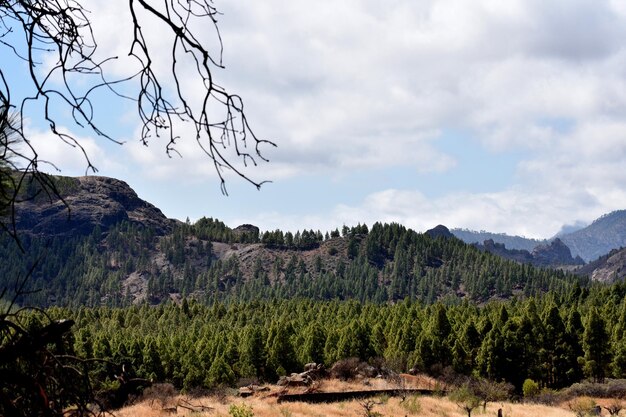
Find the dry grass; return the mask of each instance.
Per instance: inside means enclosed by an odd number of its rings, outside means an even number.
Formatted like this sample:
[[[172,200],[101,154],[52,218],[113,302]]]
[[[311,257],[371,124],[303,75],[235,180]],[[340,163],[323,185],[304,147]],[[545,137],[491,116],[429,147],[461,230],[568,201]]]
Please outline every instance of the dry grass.
[[[309,404],[300,402],[278,403],[277,394],[282,388],[272,386],[269,392],[258,393],[250,398],[240,398],[233,394],[216,397],[189,398],[179,396],[163,399],[148,398],[114,413],[120,417],[162,417],[166,416],[213,417],[228,417],[230,404],[244,404],[251,407],[255,417],[337,417],[348,416],[359,417],[364,415],[364,409],[358,400],[324,404]],[[402,398],[382,398],[374,399],[377,403],[373,410],[387,417],[398,416],[445,417],[465,417],[466,415],[456,404],[443,397],[420,396],[410,404],[411,398],[406,398],[403,403]],[[481,407],[473,412],[472,416],[496,416],[498,408],[502,408],[505,417],[573,417],[574,413],[564,404],[554,407],[532,404],[495,403],[489,405],[484,413]],[[363,383],[332,380],[322,381],[318,388],[321,391],[330,391],[397,388],[398,384],[378,379],[371,379],[365,387]],[[176,413],[168,412],[163,409],[176,404],[180,399],[187,400],[194,404],[212,407],[211,411],[194,412],[179,407]],[[431,382],[426,379],[422,380],[418,378],[404,383],[407,387],[414,384],[420,387]]]

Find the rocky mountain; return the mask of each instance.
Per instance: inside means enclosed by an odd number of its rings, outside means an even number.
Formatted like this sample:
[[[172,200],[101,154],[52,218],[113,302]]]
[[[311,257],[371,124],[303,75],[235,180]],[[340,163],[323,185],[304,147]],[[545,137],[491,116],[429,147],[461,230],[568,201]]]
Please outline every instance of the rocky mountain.
[[[522,292],[534,293],[547,290],[557,280],[563,288],[580,278],[560,272],[529,268],[478,250],[453,237],[448,229],[440,225],[426,233],[418,233],[399,224],[360,225],[327,232],[304,230],[295,232],[261,231],[254,224],[230,228],[217,219],[203,218],[192,224],[169,220],[154,206],[142,200],[122,181],[101,177],[53,178],[62,200],[51,198],[31,186],[24,190],[26,201],[18,206],[17,223],[25,253],[20,251],[10,237],[0,233],[0,288],[14,288],[16,278],[29,276],[21,301],[33,305],[104,305],[119,306],[134,303],[157,303],[187,296],[203,301],[304,298],[321,300],[344,299],[378,302],[397,302],[407,297],[430,303],[450,297],[484,301],[494,298],[507,298]]]
[[[570,249],[574,256],[579,255],[587,262],[592,261],[608,253],[612,250],[617,248],[626,247],[626,210],[618,210],[605,215],[599,218],[588,226],[574,232],[562,235],[561,239]]]
[[[616,281],[626,279],[626,248],[622,248],[618,249],[615,249],[603,256],[589,263],[576,271],[577,274],[587,276],[595,281],[610,283]]]
[[[536,266],[545,267],[556,266],[560,266],[583,265],[584,263],[583,259],[578,256],[574,259],[568,246],[563,243],[560,238],[555,238],[551,243],[539,245],[532,250],[531,255],[533,260],[531,263]]]
[[[159,235],[163,235],[171,231],[175,221],[166,218],[160,210],[151,204],[139,198],[135,192],[124,182],[116,179],[98,176],[73,177],[51,177],[59,195],[45,191],[35,182],[25,186],[23,201],[16,206],[16,226],[21,234],[48,236],[65,236],[88,235],[97,227],[104,232],[123,221],[139,224],[149,227]]]
[[[426,231],[425,233],[434,239],[439,238],[449,239],[455,237],[446,226],[442,225],[437,225],[437,226],[433,228]]]
[[[559,238],[555,238],[551,243],[538,245],[530,252],[523,249],[507,249],[505,244],[495,242],[491,239],[484,241],[483,244],[473,244],[480,250],[485,251],[501,257],[507,259],[520,263],[526,263],[537,267],[564,268],[583,265],[584,261],[579,257],[573,258],[569,249]]]
[[[451,233],[465,242],[471,244],[488,241],[492,241],[497,244],[503,244],[510,250],[525,250],[530,252],[538,245],[547,243],[547,241],[527,238],[519,236],[513,236],[502,233],[493,233],[485,231],[474,231],[466,229],[460,229],[456,228],[451,230]]]
[[[501,233],[494,233],[482,231],[478,232],[465,229],[452,229],[451,232],[457,237],[467,243],[477,243],[491,241],[496,244],[502,244],[509,250],[524,250],[531,252],[540,245],[548,245],[557,238],[568,247],[573,257],[579,256],[586,262],[592,261],[608,253],[612,250],[626,246],[626,210],[618,210],[605,215],[597,219],[589,225],[581,228],[577,226],[567,227],[554,238],[547,240],[530,239],[518,236],[512,236]],[[573,228],[575,230],[566,234],[562,232]],[[519,258],[520,254],[508,254]]]

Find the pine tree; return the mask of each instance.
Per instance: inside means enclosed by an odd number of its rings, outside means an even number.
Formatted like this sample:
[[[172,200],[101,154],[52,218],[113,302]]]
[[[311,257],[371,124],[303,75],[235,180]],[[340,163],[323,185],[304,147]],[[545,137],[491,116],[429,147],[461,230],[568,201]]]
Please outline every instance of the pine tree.
[[[431,344],[430,349],[432,353],[434,363],[438,364],[444,367],[451,364],[451,357],[450,338],[452,330],[446,311],[446,308],[441,304],[437,304],[434,309],[434,313],[432,317],[431,324],[429,330],[429,335]]]
[[[326,340],[326,336],[322,327],[317,321],[312,321],[306,329],[303,351],[303,362],[307,363],[312,362],[319,363],[323,363],[324,357],[324,347]]]
[[[553,305],[548,311],[544,318],[544,327],[545,331],[543,340],[541,341],[540,358],[542,365],[544,378],[544,382],[550,387],[560,388],[568,384],[566,373],[568,369],[567,356],[567,337],[564,324],[562,320],[557,307]]]
[[[598,382],[602,382],[607,374],[608,368],[611,361],[611,356],[608,333],[607,334],[605,322],[594,307],[592,308],[587,319],[583,336],[583,342],[585,365],[584,370],[587,376],[591,377]]]

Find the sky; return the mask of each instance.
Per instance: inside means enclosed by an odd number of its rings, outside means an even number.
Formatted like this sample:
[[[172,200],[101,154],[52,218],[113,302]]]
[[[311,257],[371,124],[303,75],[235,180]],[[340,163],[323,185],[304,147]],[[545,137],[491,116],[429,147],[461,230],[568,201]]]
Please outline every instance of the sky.
[[[168,217],[195,220],[204,216],[218,218],[231,227],[250,222],[264,230],[331,230],[360,223],[397,222],[421,232],[442,223],[450,228],[466,228],[541,238],[553,237],[564,225],[585,225],[605,213],[626,208],[626,2],[619,0],[438,0],[408,1],[338,0],[334,1],[216,0],[225,68],[211,72],[217,83],[242,97],[249,122],[258,136],[275,142],[278,146],[261,148],[269,162],[244,170],[254,181],[270,180],[259,190],[239,178],[227,175],[228,196],[222,195],[214,167],[201,151],[188,127],[182,127],[177,149],[183,157],[165,155],[165,141],[154,139],[147,148],[138,143],[140,128],[133,103],[102,93],[95,107],[104,131],[125,144],[120,146],[75,125],[58,109],[68,128],[81,142],[101,175],[123,179],[144,199],[159,207]],[[120,56],[107,64],[109,73],[119,77],[131,71],[127,56],[132,36],[126,2],[86,0],[101,56]],[[34,104],[26,109],[28,137],[44,159],[54,162],[60,175],[84,175],[86,166],[82,154],[51,135],[41,120],[41,108]],[[145,22],[158,59],[166,61],[170,39],[156,21]],[[4,61],[1,68],[18,93],[23,87],[23,64]],[[210,24],[194,25],[214,52],[220,49]]]

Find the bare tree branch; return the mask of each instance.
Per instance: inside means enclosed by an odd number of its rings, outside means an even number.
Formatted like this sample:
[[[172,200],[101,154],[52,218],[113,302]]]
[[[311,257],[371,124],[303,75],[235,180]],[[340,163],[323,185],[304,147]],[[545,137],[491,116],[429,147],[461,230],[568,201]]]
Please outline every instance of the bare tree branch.
[[[68,145],[81,151],[86,163],[86,173],[96,173],[97,169],[80,140],[60,126],[58,113],[66,111],[75,125],[116,143],[120,143],[96,123],[96,96],[104,89],[114,96],[135,102],[138,116],[142,127],[139,140],[147,146],[152,138],[164,135],[168,139],[164,149],[168,155],[178,154],[177,141],[192,139],[181,137],[180,124],[188,123],[192,128],[199,148],[213,165],[219,178],[222,192],[227,195],[225,173],[231,172],[258,188],[266,182],[249,177],[246,168],[268,160],[262,153],[263,145],[276,146],[273,142],[259,138],[252,130],[245,115],[243,101],[238,95],[230,93],[214,82],[214,70],[223,68],[222,55],[223,50],[222,39],[217,22],[218,13],[211,0],[129,0],[128,9],[133,31],[128,50],[139,66],[138,72],[114,80],[106,75],[106,64],[118,57],[97,58],[98,43],[95,37],[89,12],[79,0],[0,0],[0,47],[7,46],[9,52],[0,63],[0,121],[7,129],[9,113],[16,110],[17,116],[8,129],[18,142],[4,141],[1,160],[11,157],[10,169],[35,175],[28,177],[40,181],[40,164],[49,162],[40,160],[37,149],[24,134],[24,120],[32,104],[41,106],[42,116],[52,133]],[[32,92],[18,103],[12,102],[10,85],[4,65],[12,55],[15,62],[25,62],[28,66],[26,76]],[[148,22],[157,23],[168,47],[149,45],[146,30]],[[169,70],[164,74],[157,70],[154,57],[163,58],[169,49]],[[184,88],[183,81],[188,82],[189,61],[195,78],[193,98]],[[214,29],[213,46],[200,40],[207,27]],[[54,189],[44,181],[42,188],[54,194]],[[138,86],[134,94],[124,92],[132,85]],[[1,225],[7,231],[11,222],[4,219]],[[8,198],[8,203],[13,204],[15,199]]]

